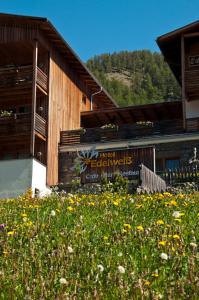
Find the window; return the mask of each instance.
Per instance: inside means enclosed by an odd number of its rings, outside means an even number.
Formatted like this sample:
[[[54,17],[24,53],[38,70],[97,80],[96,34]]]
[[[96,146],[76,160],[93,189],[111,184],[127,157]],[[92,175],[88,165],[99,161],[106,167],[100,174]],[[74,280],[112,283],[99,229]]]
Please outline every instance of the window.
[[[180,167],[180,160],[177,158],[173,158],[175,159],[166,159],[165,161],[165,165],[166,169],[174,170],[175,169]]]

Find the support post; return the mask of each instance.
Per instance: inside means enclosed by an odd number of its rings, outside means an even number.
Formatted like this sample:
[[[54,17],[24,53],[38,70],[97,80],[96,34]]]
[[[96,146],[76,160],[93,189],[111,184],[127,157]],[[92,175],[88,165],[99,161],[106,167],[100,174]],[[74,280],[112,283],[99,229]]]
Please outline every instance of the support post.
[[[31,128],[31,145],[30,152],[33,157],[34,157],[35,147],[35,123],[36,105],[36,99],[37,89],[36,85],[37,81],[37,70],[38,52],[38,41],[36,40],[34,41],[33,58],[33,72],[32,89],[32,111]]]
[[[185,36],[181,35],[181,75],[182,91],[182,102],[183,118],[183,127],[185,131],[186,129],[186,99],[185,82],[185,52],[184,37]]]

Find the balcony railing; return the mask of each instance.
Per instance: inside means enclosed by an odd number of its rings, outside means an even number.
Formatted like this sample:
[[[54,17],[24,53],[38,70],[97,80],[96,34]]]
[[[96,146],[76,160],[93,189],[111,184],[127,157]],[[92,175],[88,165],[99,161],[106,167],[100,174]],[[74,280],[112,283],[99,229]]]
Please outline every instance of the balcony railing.
[[[46,93],[48,89],[48,78],[46,74],[38,67],[37,68],[37,83]]]
[[[25,85],[29,85],[31,86],[33,78],[33,66],[31,65],[26,65],[28,66],[10,67],[0,68],[0,89],[10,88],[23,86]],[[48,77],[38,66],[37,68],[37,85],[41,87],[45,92],[47,92],[48,86]]]
[[[23,85],[31,84],[32,83],[33,73],[33,69],[31,65],[27,65],[29,66],[12,67],[0,68],[0,89],[5,88],[17,87]]]
[[[183,127],[183,123],[181,119],[174,120],[162,121],[156,122],[152,122],[136,124],[128,124],[113,128],[92,128],[76,130],[66,131],[61,131],[60,144],[63,145],[69,145],[83,143],[108,142],[114,140],[135,139],[143,137],[165,135],[169,135],[173,134],[184,133]]]
[[[41,117],[41,116],[36,113],[35,116],[35,130],[44,137],[46,137],[47,128],[46,121],[46,120]]]
[[[8,137],[13,136],[28,135],[31,131],[31,113],[23,113],[18,114],[13,114],[12,116],[6,117],[0,117],[0,138],[10,138]]]

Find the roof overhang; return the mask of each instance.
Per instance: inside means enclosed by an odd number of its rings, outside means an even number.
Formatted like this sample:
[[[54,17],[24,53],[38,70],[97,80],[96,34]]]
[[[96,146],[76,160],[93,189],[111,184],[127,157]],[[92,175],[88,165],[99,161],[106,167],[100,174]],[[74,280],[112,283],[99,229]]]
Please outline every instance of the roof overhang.
[[[134,106],[125,107],[112,109],[107,109],[95,111],[81,112],[81,126],[87,128],[100,127],[106,124],[115,124],[117,125],[130,124],[138,122],[156,121],[178,119],[182,119],[182,101],[175,101],[173,102],[166,102],[153,104]]]
[[[111,96],[109,94],[101,85],[101,84],[82,61],[79,57],[64,39],[49,20],[47,19],[48,18],[17,15],[0,13],[0,24],[17,24],[37,26],[44,34],[50,43],[51,42],[60,53],[67,61],[75,71],[76,71],[86,84],[91,92],[91,94],[98,91],[102,88],[102,92],[96,97],[107,107],[116,107],[118,106]]]
[[[180,28],[165,34],[157,38],[157,43],[161,51],[164,56],[165,60],[169,65],[176,78],[181,85],[181,37],[183,36],[188,37],[188,35],[193,34],[199,34],[199,21],[197,21]]]

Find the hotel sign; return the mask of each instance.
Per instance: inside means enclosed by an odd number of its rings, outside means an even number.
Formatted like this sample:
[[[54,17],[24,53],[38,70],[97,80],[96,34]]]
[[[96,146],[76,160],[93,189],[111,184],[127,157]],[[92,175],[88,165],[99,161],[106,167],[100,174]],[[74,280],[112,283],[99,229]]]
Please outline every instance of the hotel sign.
[[[129,179],[135,179],[139,174],[139,165],[142,163],[151,169],[153,169],[153,159],[154,161],[153,147],[146,147],[148,148],[124,149],[124,150],[98,151],[94,150],[78,151],[77,155],[79,160],[80,166],[80,174],[82,183],[89,183],[100,182],[102,177],[104,177],[111,180],[115,174],[120,174],[120,175]]]

